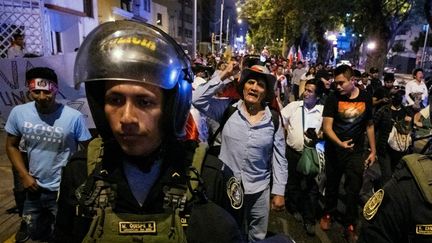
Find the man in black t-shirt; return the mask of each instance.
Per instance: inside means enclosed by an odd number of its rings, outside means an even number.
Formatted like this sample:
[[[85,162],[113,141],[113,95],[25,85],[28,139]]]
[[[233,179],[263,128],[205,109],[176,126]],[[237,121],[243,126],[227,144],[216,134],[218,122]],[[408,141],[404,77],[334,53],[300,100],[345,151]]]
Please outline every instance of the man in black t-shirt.
[[[379,71],[377,68],[373,67],[370,70],[370,83],[367,87],[367,90],[371,96],[373,95],[378,88],[382,87],[382,83],[380,79],[379,78]]]
[[[377,111],[382,107],[385,105],[390,103],[390,91],[392,90],[394,81],[395,81],[394,74],[392,73],[386,73],[384,77],[384,86],[379,87],[374,93],[373,96],[372,100],[375,111]]]
[[[323,116],[323,128],[326,139],[325,151],[326,167],[326,189],[324,211],[324,215],[320,222],[321,227],[324,231],[330,229],[331,223],[331,216],[335,213],[338,199],[338,189],[342,175],[345,174],[346,208],[346,212],[342,219],[343,223],[346,228],[345,233],[348,240],[356,240],[355,226],[358,216],[358,198],[362,183],[362,177],[364,169],[374,163],[376,157],[375,140],[372,113],[372,101],[367,92],[361,90],[355,86],[355,81],[353,69],[349,66],[345,65],[341,65],[334,70],[335,81],[337,92],[333,95],[329,96],[324,107]],[[370,147],[370,153],[365,161],[363,161],[365,132],[367,134]]]

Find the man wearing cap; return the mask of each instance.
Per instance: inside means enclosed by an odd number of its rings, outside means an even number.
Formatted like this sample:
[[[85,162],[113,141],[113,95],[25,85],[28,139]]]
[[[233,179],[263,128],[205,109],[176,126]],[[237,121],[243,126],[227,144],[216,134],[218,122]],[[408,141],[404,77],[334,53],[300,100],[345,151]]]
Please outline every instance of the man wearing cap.
[[[404,143],[397,138],[395,144],[399,147],[394,149],[390,144],[389,138],[393,127],[397,121],[403,127],[405,127],[408,132],[411,131],[412,110],[408,107],[403,106],[403,98],[406,92],[402,89],[396,88],[397,86],[394,88],[390,89],[388,95],[388,104],[383,106],[374,113],[374,127],[376,127],[376,145],[378,158],[381,171],[382,185],[389,181],[397,165],[400,161],[402,157],[408,153],[408,147],[404,147]],[[384,84],[387,88],[388,83]]]
[[[328,96],[333,92],[332,87],[331,89],[332,81],[333,78],[332,75],[328,70],[321,69],[319,70],[318,70],[316,76],[315,74],[315,79],[321,80],[324,86],[323,89],[323,91],[319,100],[319,104],[324,105]]]
[[[226,109],[231,105],[237,108],[235,112],[229,117],[224,126],[221,133],[222,143],[219,158],[224,164],[232,170],[236,180],[231,183],[244,190],[243,206],[241,203],[241,195],[233,198],[234,203],[238,203],[245,214],[240,223],[250,243],[265,238],[267,231],[269,210],[271,200],[271,209],[282,210],[284,206],[284,194],[287,177],[287,161],[285,157],[285,146],[283,130],[280,121],[277,128],[272,121],[272,114],[268,105],[274,96],[274,87],[276,79],[265,66],[255,65],[250,68],[245,68],[241,73],[238,86],[238,91],[241,99],[234,103],[229,99],[217,99],[215,95],[227,82],[226,80],[234,74],[234,63],[230,62],[225,71],[197,89],[193,95],[193,103],[195,107],[209,117],[218,121],[222,120]],[[270,194],[274,195],[270,201]]]
[[[17,170],[23,185],[27,192],[26,199],[24,203],[23,218],[27,225],[28,232],[32,240],[46,241],[51,239],[57,210],[56,201],[60,183],[60,177],[62,169],[66,164],[70,156],[77,150],[79,142],[84,142],[90,139],[91,135],[85,125],[84,118],[80,112],[56,102],[56,94],[58,90],[57,76],[52,69],[45,67],[30,68],[26,73],[26,81],[29,88],[30,96],[33,101],[13,108],[6,123],[5,129],[7,133],[6,146],[6,152],[12,164]],[[24,146],[29,162],[29,169],[24,164],[24,159],[19,149],[20,139],[24,139]]]

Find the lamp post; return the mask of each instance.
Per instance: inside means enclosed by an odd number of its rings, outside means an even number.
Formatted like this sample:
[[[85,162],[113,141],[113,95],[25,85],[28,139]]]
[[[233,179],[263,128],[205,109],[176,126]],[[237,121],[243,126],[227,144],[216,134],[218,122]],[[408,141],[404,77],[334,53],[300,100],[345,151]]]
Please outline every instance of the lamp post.
[[[222,48],[222,39],[223,23],[223,18],[224,0],[222,0],[221,3],[221,10],[220,25],[220,32],[219,41],[220,39],[219,46],[220,51]]]
[[[226,33],[227,31],[226,36],[226,45],[229,45],[229,23],[230,19],[228,15],[227,22]]]
[[[424,66],[425,57],[426,51],[426,47],[428,38],[429,28],[429,24],[428,24],[423,28],[426,28],[426,32],[425,37],[423,49],[421,57],[421,62],[420,67],[423,68]]]
[[[194,0],[194,5],[193,22],[193,41],[192,58],[196,58],[197,40],[197,0]]]

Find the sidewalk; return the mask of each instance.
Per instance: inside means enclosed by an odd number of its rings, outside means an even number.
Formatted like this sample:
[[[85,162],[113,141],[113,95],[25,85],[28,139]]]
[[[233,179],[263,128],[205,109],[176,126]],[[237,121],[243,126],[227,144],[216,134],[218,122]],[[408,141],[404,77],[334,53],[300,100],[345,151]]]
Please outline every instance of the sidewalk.
[[[10,214],[6,212],[6,210],[16,205],[13,196],[13,178],[11,169],[11,165],[8,159],[5,151],[5,147],[6,133],[0,128],[0,176],[1,180],[0,195],[0,242],[15,242],[13,241],[5,241],[15,234],[19,227],[20,219],[18,214]]]

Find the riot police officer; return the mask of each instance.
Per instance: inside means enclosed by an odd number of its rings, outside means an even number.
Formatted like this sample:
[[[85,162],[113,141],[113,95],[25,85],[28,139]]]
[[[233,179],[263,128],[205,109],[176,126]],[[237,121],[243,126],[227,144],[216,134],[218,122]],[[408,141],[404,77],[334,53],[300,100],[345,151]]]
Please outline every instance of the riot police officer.
[[[93,30],[87,37],[81,46],[77,55],[74,73],[76,84],[84,83],[89,106],[100,137],[90,143],[88,151],[76,154],[64,169],[59,196],[59,206],[55,231],[57,242],[130,242],[134,241],[155,242],[242,242],[240,232],[231,216],[218,206],[207,201],[205,195],[198,169],[190,167],[193,153],[188,152],[180,141],[184,134],[184,129],[191,103],[191,84],[193,77],[188,59],[184,52],[170,36],[155,27],[147,24],[130,21],[116,21],[102,24]],[[191,177],[194,173],[198,182],[196,187],[191,186]]]
[[[432,242],[432,189],[430,182],[432,179],[432,162],[430,156],[417,154],[411,154],[404,157],[390,180],[382,189],[378,190],[368,201],[364,206],[363,215],[365,219],[362,224],[359,242],[414,242],[418,243],[425,242]]]

